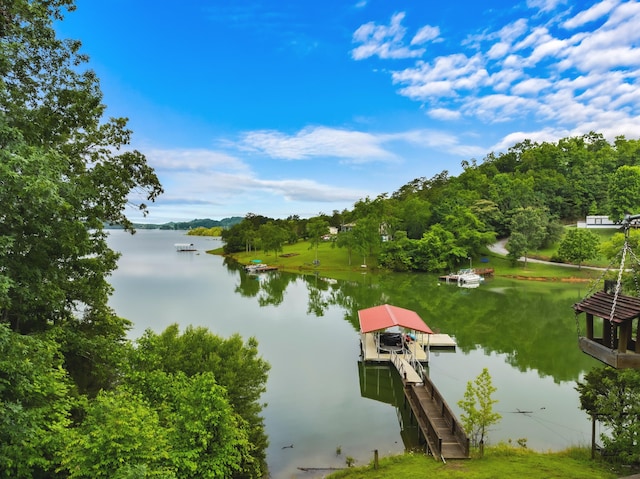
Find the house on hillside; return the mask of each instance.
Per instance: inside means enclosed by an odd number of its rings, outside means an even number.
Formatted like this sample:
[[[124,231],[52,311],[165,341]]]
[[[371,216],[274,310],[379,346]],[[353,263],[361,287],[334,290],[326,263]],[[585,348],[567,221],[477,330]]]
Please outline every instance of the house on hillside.
[[[617,224],[613,221],[606,215],[588,215],[585,222],[578,222],[576,227],[581,228],[595,229],[602,228],[617,228],[621,226],[620,224]]]

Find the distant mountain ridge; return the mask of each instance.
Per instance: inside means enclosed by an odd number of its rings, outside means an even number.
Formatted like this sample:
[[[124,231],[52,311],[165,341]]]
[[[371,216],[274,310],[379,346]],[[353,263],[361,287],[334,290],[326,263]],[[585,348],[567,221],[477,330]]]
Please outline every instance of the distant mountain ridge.
[[[217,227],[229,228],[230,227],[241,222],[245,218],[241,217],[231,217],[220,220],[204,219],[196,219],[186,222],[172,222],[161,224],[146,224],[134,223],[134,229],[150,229],[173,230],[188,230],[200,227],[208,228]],[[122,229],[122,225],[105,225],[105,229]]]

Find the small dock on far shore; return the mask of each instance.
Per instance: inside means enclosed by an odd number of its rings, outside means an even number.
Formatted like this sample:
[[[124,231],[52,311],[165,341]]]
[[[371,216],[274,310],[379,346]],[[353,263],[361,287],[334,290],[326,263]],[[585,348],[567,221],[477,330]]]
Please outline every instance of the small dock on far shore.
[[[448,283],[456,283],[464,276],[459,273],[451,273],[449,274],[439,276],[439,280]],[[494,273],[494,268],[474,268],[473,272],[483,278],[491,277]]]

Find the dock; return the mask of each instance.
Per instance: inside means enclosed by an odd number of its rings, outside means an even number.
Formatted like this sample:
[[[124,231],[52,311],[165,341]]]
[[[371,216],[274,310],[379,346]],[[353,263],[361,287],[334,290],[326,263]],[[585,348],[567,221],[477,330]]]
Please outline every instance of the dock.
[[[364,360],[368,362],[392,362],[392,350],[388,350],[380,349],[376,343],[374,333],[361,333],[361,348]],[[428,362],[428,353],[418,340],[411,343],[408,347],[409,351],[418,362],[424,363]]]
[[[455,347],[455,342],[447,335],[438,335],[434,338],[429,338],[435,334],[414,311],[386,304],[358,311],[361,336],[360,340],[361,354],[364,362],[379,362],[390,361],[397,370],[402,380],[405,399],[405,404],[410,406],[412,416],[417,422],[420,433],[427,445],[427,451],[437,459],[465,459],[469,457],[469,440],[454,414],[425,371],[423,364],[427,362],[429,351],[433,345],[437,344],[441,347]],[[396,327],[411,331],[411,334],[385,332]]]
[[[452,273],[448,274],[439,276],[439,280],[448,283],[456,283],[465,275],[458,273]],[[466,271],[471,271],[476,274],[483,278],[493,276],[494,272],[494,268],[476,268]]]
[[[420,384],[416,384],[406,381],[404,389],[406,403],[409,405],[427,445],[428,451],[434,458],[443,460],[458,459],[468,459],[470,452],[470,441],[456,417],[442,396],[433,383],[428,377],[424,377]]]
[[[429,347],[455,347],[455,341],[445,334],[435,340],[420,337],[412,343],[417,353],[414,360],[411,354],[399,354],[394,351],[382,351],[377,348],[373,334],[361,333],[363,358],[364,362],[372,362],[376,363],[391,362],[398,372],[404,385],[405,405],[410,407],[413,419],[417,422],[421,435],[427,446],[428,452],[438,459],[446,460],[453,459],[469,459],[469,440],[458,420],[432,381],[427,375],[421,363],[426,363],[428,359],[428,351],[421,345],[429,343]]]

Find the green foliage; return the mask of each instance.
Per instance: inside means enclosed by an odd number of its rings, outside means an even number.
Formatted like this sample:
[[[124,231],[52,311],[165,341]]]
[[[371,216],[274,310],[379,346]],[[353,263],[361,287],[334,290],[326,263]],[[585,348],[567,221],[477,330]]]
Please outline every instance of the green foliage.
[[[222,226],[214,226],[209,228],[201,227],[197,227],[192,229],[188,231],[187,235],[194,236],[205,236],[220,237],[224,229]]]
[[[609,457],[626,464],[636,464],[640,462],[640,451],[638,447],[638,437],[640,433],[640,424],[637,419],[640,415],[640,371],[632,369],[619,370],[606,367],[593,369],[585,375],[584,380],[578,383],[576,388],[580,395],[581,408],[604,425],[608,432],[601,435],[602,443]]]
[[[566,233],[559,246],[558,255],[565,261],[572,263],[577,264],[581,267],[582,263],[598,256],[599,238],[588,229],[580,228],[567,229]]]
[[[521,448],[515,448],[504,444],[487,448],[483,458],[464,461],[450,461],[446,463],[435,461],[433,457],[425,454],[410,453],[380,458],[378,468],[374,471],[372,463],[359,467],[346,468],[329,475],[329,479],[395,479],[399,478],[410,479],[423,479],[427,477],[436,477],[440,479],[478,479],[511,478],[546,479],[550,478],[577,479],[613,479],[626,475],[611,470],[611,466],[590,459],[590,452],[587,448],[578,449],[574,448],[568,451],[540,453]]]
[[[464,411],[461,415],[461,420],[466,431],[473,445],[476,446],[483,445],[488,434],[489,428],[493,425],[498,423],[501,418],[500,414],[493,411],[493,407],[498,401],[491,397],[496,390],[492,383],[491,377],[487,368],[484,368],[480,374],[473,382],[469,380],[464,394],[464,398],[458,401],[458,406]]]
[[[315,258],[316,264],[318,260],[317,251],[318,253],[318,246],[321,240],[322,236],[329,233],[329,226],[328,222],[320,218],[312,218],[307,222],[306,227],[306,233],[312,248],[314,246],[316,255]]]
[[[277,253],[282,251],[283,246],[287,240],[288,234],[286,229],[277,225],[273,221],[260,226],[258,232],[261,241],[262,249],[266,252],[273,251],[277,259]]]
[[[110,349],[123,339],[127,324],[116,320],[107,303],[112,290],[106,279],[115,269],[118,255],[107,247],[103,225],[110,223],[132,226],[126,215],[127,206],[135,206],[146,215],[146,202],[155,200],[163,191],[159,181],[141,153],[129,148],[131,133],[124,118],[103,119],[105,108],[97,77],[85,66],[87,58],[79,53],[81,42],[57,39],[52,23],[62,19],[66,10],[74,10],[72,0],[12,0],[2,5],[0,65],[0,176],[2,183],[0,190],[0,320],[19,333],[30,333],[55,329],[55,337],[63,342],[66,363],[81,392],[85,392],[84,370],[74,369],[80,362],[72,359],[89,355],[92,366],[106,368],[112,361],[92,361],[95,357],[106,358],[112,356]],[[91,368],[96,390],[110,385],[98,379],[109,377],[109,371]],[[108,344],[99,342],[97,330],[108,331]],[[62,338],[65,331],[86,337]],[[81,346],[92,346],[89,350],[73,348]]]
[[[171,473],[168,430],[162,427],[157,413],[140,395],[121,388],[119,391],[102,392],[86,407],[84,420],[79,426],[66,430],[62,466],[68,473],[69,479],[92,478],[122,478],[131,477],[134,469],[142,473],[139,477],[152,477],[175,478],[180,476]]]
[[[624,218],[625,214],[634,214],[640,210],[640,166],[623,165],[613,174],[608,188],[609,200],[607,213],[613,221],[620,221]]]
[[[62,359],[56,344],[51,341],[30,336],[25,336],[11,331],[4,325],[0,324],[0,470],[3,476],[21,479],[40,477],[56,468],[60,456],[59,452],[63,444],[63,432],[69,424],[69,416],[73,403],[69,396],[71,386],[62,365]]]
[[[261,395],[265,390],[269,364],[258,356],[257,341],[251,337],[245,344],[238,334],[226,340],[211,333],[205,328],[187,327],[181,336],[177,325],[172,325],[159,335],[149,330],[138,341],[138,346],[132,354],[132,367],[136,373],[150,373],[156,370],[175,375],[182,373],[190,378],[207,372],[212,374],[216,383],[225,389],[229,403],[235,413],[247,423],[248,439],[252,446],[251,453],[259,467],[266,471],[264,457],[267,441],[263,421],[260,414],[264,406],[259,401]]]
[[[547,236],[549,220],[547,213],[543,209],[530,207],[516,209],[510,221],[511,235],[506,246],[509,258],[514,262],[523,255],[525,258],[525,266],[526,268],[527,258],[529,252],[536,249],[541,246]]]

